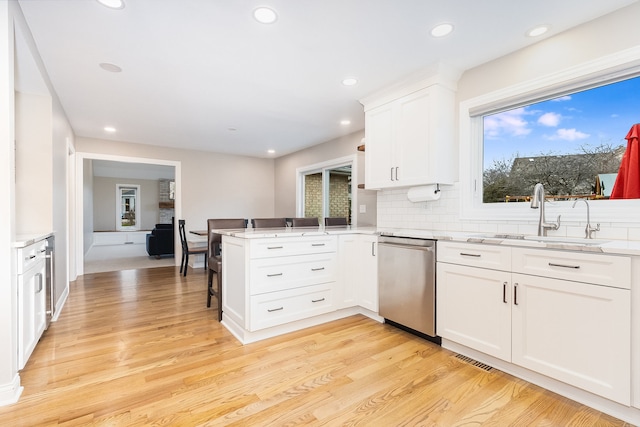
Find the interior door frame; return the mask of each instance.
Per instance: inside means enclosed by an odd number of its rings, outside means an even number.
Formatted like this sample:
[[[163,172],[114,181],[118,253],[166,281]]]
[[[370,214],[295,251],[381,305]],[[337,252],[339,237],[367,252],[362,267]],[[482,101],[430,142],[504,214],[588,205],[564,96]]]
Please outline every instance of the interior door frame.
[[[74,257],[76,260],[76,276],[84,274],[84,193],[83,189],[84,181],[84,160],[103,160],[130,163],[140,163],[170,166],[174,166],[175,191],[174,210],[175,218],[182,218],[181,166],[181,162],[177,161],[147,158],[84,152],[75,152],[76,168],[76,173],[75,210],[76,214],[75,235],[75,252]],[[181,249],[177,226],[175,228],[175,253],[180,253]],[[178,265],[178,257],[175,257],[175,265]]]

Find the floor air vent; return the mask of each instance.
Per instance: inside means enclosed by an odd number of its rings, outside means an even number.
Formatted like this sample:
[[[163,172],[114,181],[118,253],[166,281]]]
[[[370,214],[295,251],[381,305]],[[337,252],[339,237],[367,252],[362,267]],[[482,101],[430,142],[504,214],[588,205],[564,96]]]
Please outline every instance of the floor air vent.
[[[456,357],[457,358],[465,362],[474,366],[482,369],[488,372],[494,369],[490,366],[463,355],[457,354]]]

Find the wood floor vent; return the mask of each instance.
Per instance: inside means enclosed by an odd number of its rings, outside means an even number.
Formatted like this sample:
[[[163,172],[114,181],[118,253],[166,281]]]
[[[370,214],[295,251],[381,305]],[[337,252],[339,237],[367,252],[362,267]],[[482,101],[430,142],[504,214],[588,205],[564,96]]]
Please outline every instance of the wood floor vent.
[[[457,358],[467,363],[484,370],[488,372],[492,370],[494,368],[491,366],[487,365],[483,363],[466,356],[457,353],[456,358]]]

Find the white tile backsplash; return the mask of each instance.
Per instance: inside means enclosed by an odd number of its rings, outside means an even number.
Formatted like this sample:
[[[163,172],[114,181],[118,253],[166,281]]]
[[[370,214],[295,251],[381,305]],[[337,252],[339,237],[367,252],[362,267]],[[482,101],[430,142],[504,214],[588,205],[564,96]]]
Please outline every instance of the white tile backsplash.
[[[377,203],[377,226],[383,228],[430,230],[457,232],[502,233],[535,234],[537,231],[537,221],[473,220],[460,221],[460,213],[459,184],[448,186],[441,186],[442,195],[438,201],[412,203],[407,199],[407,189],[382,190],[378,192]],[[626,240],[640,241],[640,225],[629,223],[601,223],[601,231],[594,233],[594,238],[601,239]],[[553,236],[583,237],[586,223],[582,222],[563,223],[559,230],[553,232]],[[554,218],[556,214],[550,208],[549,212]]]

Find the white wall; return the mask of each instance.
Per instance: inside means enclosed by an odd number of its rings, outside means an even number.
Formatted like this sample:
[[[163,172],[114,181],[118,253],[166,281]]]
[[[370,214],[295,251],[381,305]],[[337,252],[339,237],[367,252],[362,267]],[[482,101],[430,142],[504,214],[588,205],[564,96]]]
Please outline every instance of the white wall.
[[[1,1],[0,7],[0,191],[4,198],[0,206],[0,216],[3,220],[3,225],[0,229],[0,269],[4,285],[0,287],[0,340],[4,343],[0,348],[0,406],[18,398],[21,391],[19,375],[17,369],[17,294],[15,270],[15,256],[12,244],[17,234],[15,197],[16,185],[14,178],[14,145],[16,125],[15,95],[17,76],[24,77],[17,66],[14,35],[17,31],[22,38],[19,42],[21,53],[31,58],[35,73],[40,76],[46,92],[51,96],[48,139],[51,147],[51,169],[47,168],[50,208],[46,207],[46,217],[42,223],[46,223],[49,229],[36,231],[56,231],[56,281],[54,291],[57,308],[61,305],[68,289],[67,251],[68,247],[67,210],[68,203],[67,170],[66,165],[68,145],[73,146],[73,133],[44,67],[17,1]],[[30,225],[24,224],[23,232],[27,230]]]
[[[518,51],[465,72],[458,83],[457,103],[488,93],[577,65],[610,54],[640,45],[640,32],[632,29],[637,27],[636,19],[640,14],[640,2],[560,34]],[[460,185],[451,186],[442,187],[443,193],[441,199],[435,202],[412,203],[407,200],[406,189],[380,191],[378,198],[378,227],[395,228],[478,232],[496,232],[536,234],[538,213],[532,210],[530,221],[460,221]],[[600,220],[602,230],[596,234],[598,238],[640,240],[640,226],[636,224],[612,223]],[[578,224],[564,222],[557,235],[571,235],[572,231],[566,228],[579,229]]]
[[[116,231],[116,185],[121,184],[140,185],[140,193],[139,198],[141,202],[139,223],[138,225],[140,230],[151,230],[159,221],[159,181],[155,180],[121,178],[99,177],[93,177],[93,205],[94,231]]]

